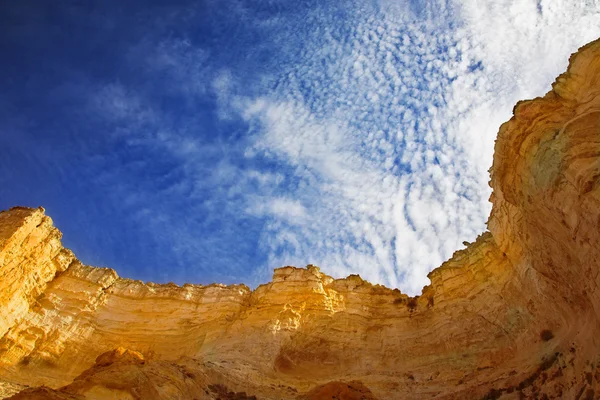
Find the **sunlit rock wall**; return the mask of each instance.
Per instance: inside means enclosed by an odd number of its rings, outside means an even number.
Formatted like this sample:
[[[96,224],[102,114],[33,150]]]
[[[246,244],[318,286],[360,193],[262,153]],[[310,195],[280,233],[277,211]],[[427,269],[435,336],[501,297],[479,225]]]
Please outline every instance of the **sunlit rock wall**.
[[[410,399],[519,398],[598,398],[600,392],[600,138],[600,42],[595,41],[572,56],[568,71],[559,77],[548,95],[516,105],[513,118],[500,128],[491,175],[493,208],[488,225],[490,230],[428,275],[431,281],[419,297],[410,298],[399,291],[372,284],[355,275],[335,280],[314,267],[276,269],[272,281],[253,290],[243,285],[160,285],[119,278],[114,270],[85,266],[60,244],[60,233],[41,209],[16,208],[0,213],[0,381],[16,390],[26,386],[44,385],[54,388],[30,389],[14,398],[230,398],[315,399],[343,393],[346,398]]]

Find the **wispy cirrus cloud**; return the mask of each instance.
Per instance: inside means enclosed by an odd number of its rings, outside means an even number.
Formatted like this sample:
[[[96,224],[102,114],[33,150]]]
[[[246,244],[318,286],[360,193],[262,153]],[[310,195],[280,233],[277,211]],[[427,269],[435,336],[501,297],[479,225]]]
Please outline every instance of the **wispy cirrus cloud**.
[[[319,10],[307,15],[318,20],[319,28],[299,42],[301,55],[277,81],[275,92],[248,101],[240,112],[250,125],[254,142],[246,153],[276,160],[291,169],[283,188],[305,211],[303,219],[289,220],[273,212],[262,234],[261,244],[269,256],[268,265],[317,263],[338,277],[357,272],[370,280],[417,293],[427,282],[426,273],[451,255],[466,240],[471,241],[484,230],[490,207],[487,169],[491,166],[493,143],[499,124],[508,118],[515,101],[543,94],[556,75],[564,70],[570,52],[600,34],[598,2],[507,1],[484,4],[480,2],[430,2],[417,13],[391,7],[355,6],[343,28],[333,16]]]
[[[396,2],[372,1],[257,3],[234,1],[199,5],[190,3],[185,9],[153,16],[121,55],[123,67],[102,80],[87,76],[78,93],[86,101],[79,127],[101,133],[106,150],[97,150],[86,160],[90,176],[100,189],[103,200],[118,209],[145,240],[136,248],[144,255],[144,276],[179,281],[244,281],[254,285],[268,279],[272,268],[287,265],[319,264],[325,272],[340,277],[357,272],[366,278],[416,295],[428,281],[425,274],[483,231],[490,207],[488,175],[496,133],[517,100],[544,94],[557,74],[565,69],[570,52],[600,35],[600,5],[598,1],[525,0]]]

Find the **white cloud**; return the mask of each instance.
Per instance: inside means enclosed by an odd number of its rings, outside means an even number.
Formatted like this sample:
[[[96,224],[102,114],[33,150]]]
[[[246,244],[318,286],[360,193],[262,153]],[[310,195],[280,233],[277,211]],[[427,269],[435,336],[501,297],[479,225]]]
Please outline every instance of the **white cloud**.
[[[297,224],[305,222],[306,216],[306,209],[298,200],[279,197],[268,199],[266,203],[263,198],[256,198],[255,200],[247,210],[250,214],[263,217],[266,216],[275,218],[279,220]]]
[[[238,143],[207,143],[192,124],[174,130],[158,109],[116,84],[99,93],[96,105],[114,118],[128,118],[145,128],[127,139],[129,143],[155,147],[175,158],[184,172],[181,184],[172,186],[212,212],[230,218],[258,217],[266,220],[260,236],[261,250],[268,255],[268,263],[256,267],[261,278],[268,277],[272,268],[287,265],[320,264],[325,272],[340,277],[356,272],[373,282],[385,284],[416,295],[427,282],[426,274],[450,256],[465,241],[471,241],[484,230],[490,207],[487,171],[492,161],[493,142],[500,124],[509,118],[515,101],[545,94],[554,78],[565,69],[570,52],[600,35],[600,3],[596,1],[531,0],[465,1],[425,1],[416,6],[383,0],[376,3],[344,2],[345,15],[342,21],[325,3],[287,21],[285,14],[258,23],[278,31],[271,43],[280,53],[276,69],[255,76],[256,82],[238,81],[235,65],[212,70],[210,54],[187,40],[163,40],[150,53],[150,70],[169,81],[169,90],[193,98],[210,95],[216,98],[219,119],[227,124],[239,117],[250,125],[248,134]],[[193,221],[178,222],[167,218],[163,225],[175,235],[176,242],[197,252]],[[217,245],[209,241],[202,249],[209,254]],[[238,8],[249,19],[252,10]],[[244,156],[244,166],[231,161]]]
[[[212,88],[216,96],[218,117],[223,120],[230,120],[234,118],[231,112],[235,112],[234,105],[230,104],[229,103],[233,97],[232,94],[234,82],[233,80],[232,73],[228,70],[220,70],[212,82]]]
[[[424,10],[425,18],[384,6],[379,12],[364,6],[349,25],[354,27],[349,37],[339,37],[339,28],[321,12],[320,30],[300,44],[303,59],[283,74],[276,92],[245,103],[241,113],[251,124],[255,141],[247,156],[268,156],[290,166],[296,186],[286,188],[286,195],[304,205],[301,218],[291,220],[287,214],[270,213],[272,219],[263,233],[262,245],[271,256],[268,268],[286,264],[302,265],[309,262],[322,265],[325,271],[340,276],[356,272],[373,281],[399,287],[415,295],[427,282],[426,273],[446,259],[466,240],[471,241],[484,229],[489,210],[488,170],[492,161],[493,141],[500,124],[509,117],[515,101],[546,93],[555,76],[565,69],[569,54],[600,34],[600,16],[597,2],[533,1],[506,0],[485,4],[477,0],[460,3],[432,2]]]

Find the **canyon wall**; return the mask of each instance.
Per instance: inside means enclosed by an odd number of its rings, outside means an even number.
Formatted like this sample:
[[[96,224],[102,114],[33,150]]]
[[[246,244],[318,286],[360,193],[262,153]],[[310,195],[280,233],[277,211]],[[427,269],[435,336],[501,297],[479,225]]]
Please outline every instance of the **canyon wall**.
[[[335,280],[309,264],[306,268],[284,267],[275,270],[272,281],[253,290],[243,285],[194,285],[154,284],[120,278],[114,270],[86,266],[60,244],[61,235],[43,209],[16,207],[0,214],[0,394],[10,395],[24,388],[14,399],[145,399],[149,398],[214,399],[313,399],[326,398],[355,399],[600,398],[600,43],[595,40],[571,57],[569,67],[544,97],[516,104],[513,118],[500,127],[491,171],[492,207],[487,232],[428,275],[432,283],[413,299],[395,290],[367,282],[355,275]]]

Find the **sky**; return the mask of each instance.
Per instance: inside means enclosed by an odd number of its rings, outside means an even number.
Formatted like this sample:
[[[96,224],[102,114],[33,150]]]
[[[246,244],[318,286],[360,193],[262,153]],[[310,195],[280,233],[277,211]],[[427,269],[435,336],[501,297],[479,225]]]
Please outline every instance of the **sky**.
[[[245,283],[252,287],[269,281],[274,267],[314,264],[336,278],[358,273],[367,280],[417,295],[428,282],[426,274],[484,231],[490,210],[488,181],[494,142],[500,124],[509,119],[516,101],[546,94],[556,76],[566,70],[569,55],[588,42],[600,37],[600,0],[464,0],[460,1],[342,0],[61,1],[0,1],[0,210],[16,205],[43,206],[63,233],[63,243],[86,264],[115,268],[121,276],[155,282]]]

